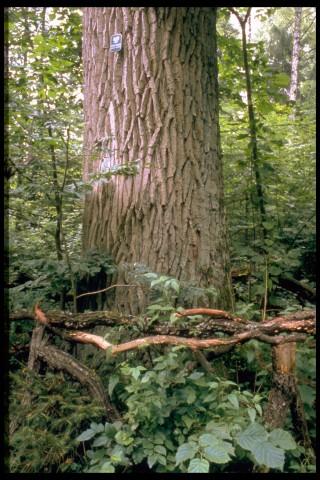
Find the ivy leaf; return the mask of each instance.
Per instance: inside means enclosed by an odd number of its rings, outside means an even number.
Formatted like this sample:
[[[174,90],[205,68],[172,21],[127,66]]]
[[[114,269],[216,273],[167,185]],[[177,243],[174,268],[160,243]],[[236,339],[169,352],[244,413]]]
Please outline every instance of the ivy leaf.
[[[196,446],[192,445],[189,443],[185,443],[181,445],[180,445],[176,453],[176,465],[177,465],[185,461],[185,460],[193,458],[197,450]]]
[[[191,460],[191,461],[188,468],[188,473],[208,473],[209,471],[209,466],[210,466],[208,461],[204,459],[199,458],[195,458]]]

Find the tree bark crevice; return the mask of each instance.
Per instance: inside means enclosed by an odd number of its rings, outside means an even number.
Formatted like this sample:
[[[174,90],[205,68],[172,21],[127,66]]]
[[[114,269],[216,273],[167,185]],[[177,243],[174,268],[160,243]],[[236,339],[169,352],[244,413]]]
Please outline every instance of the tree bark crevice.
[[[230,308],[228,281],[228,258],[223,201],[222,168],[218,131],[218,104],[215,25],[216,9],[204,7],[200,9],[181,7],[114,8],[86,7],[84,11],[84,29],[83,52],[85,78],[84,97],[85,123],[84,156],[84,179],[89,180],[89,174],[99,173],[103,159],[107,159],[111,169],[137,161],[139,170],[135,176],[116,175],[106,182],[99,179],[85,201],[83,241],[83,250],[97,248],[111,253],[119,268],[114,279],[116,283],[127,283],[131,275],[138,275],[139,267],[161,274],[172,276],[182,281],[194,283],[203,288],[214,286],[217,291],[215,306]],[[136,292],[116,290],[114,304],[118,311],[137,314],[145,308],[148,298],[143,291]],[[118,31],[123,37],[122,52],[110,53],[107,45],[112,34]],[[106,146],[93,156],[94,145],[99,140]],[[202,298],[197,303],[213,306],[212,298]],[[105,29],[99,30],[100,23]]]

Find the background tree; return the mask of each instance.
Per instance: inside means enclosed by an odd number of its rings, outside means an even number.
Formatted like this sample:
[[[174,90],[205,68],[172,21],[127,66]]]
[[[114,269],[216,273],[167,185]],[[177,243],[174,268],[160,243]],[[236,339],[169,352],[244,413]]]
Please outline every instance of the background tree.
[[[172,276],[192,286],[206,288],[210,286],[216,289],[216,305],[229,306],[228,261],[223,203],[222,171],[219,139],[216,46],[215,30],[216,12],[215,8],[94,8],[84,9],[83,55],[85,78],[84,92],[85,130],[85,150],[84,179],[89,181],[90,175],[102,172],[106,163],[110,169],[123,165],[134,166],[138,169],[133,177],[119,176],[106,182],[99,180],[85,199],[83,242],[84,251],[93,247],[110,253],[118,266],[117,282],[132,284],[137,274],[150,271]],[[142,289],[117,288],[115,304],[120,310],[135,311],[145,305],[145,297]],[[111,34],[122,33],[124,45],[119,53],[110,52]],[[190,290],[185,297],[186,302],[212,304],[212,300],[191,298]]]
[[[292,55],[291,68],[291,76],[289,94],[289,99],[295,102],[297,97],[298,89],[298,81],[300,49],[301,24],[302,16],[302,7],[295,7],[295,17],[293,39]]]

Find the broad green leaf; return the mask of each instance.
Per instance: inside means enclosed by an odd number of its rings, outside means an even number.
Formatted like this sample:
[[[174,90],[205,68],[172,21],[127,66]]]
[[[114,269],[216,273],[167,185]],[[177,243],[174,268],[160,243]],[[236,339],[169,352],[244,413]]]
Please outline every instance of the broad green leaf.
[[[90,425],[90,428],[96,433],[100,433],[104,431],[104,425],[101,423],[97,424],[96,422],[92,422]]]
[[[113,465],[109,462],[105,462],[101,467],[99,471],[101,473],[114,473],[115,471],[115,469]]]
[[[115,436],[115,439],[118,444],[126,446],[130,445],[134,440],[129,434],[123,431],[119,431]]]
[[[194,422],[194,420],[188,416],[187,415],[183,415],[185,416],[182,416],[182,420],[187,427],[188,428],[192,427],[191,426]]]
[[[156,444],[165,444],[163,443],[167,440],[165,435],[163,433],[159,432],[157,433],[156,433],[153,439],[153,442]]]
[[[219,443],[218,442],[218,440],[214,435],[210,434],[204,434],[199,437],[199,444],[202,446],[208,446]]]
[[[160,464],[165,466],[166,464],[167,466],[167,460],[165,456],[158,454],[157,457],[158,464],[159,462]]]
[[[232,393],[227,396],[227,397],[230,403],[237,409],[239,409],[239,401],[237,395],[234,393]]]
[[[228,463],[231,459],[228,454],[228,453],[224,448],[222,443],[210,446],[206,446],[203,450],[205,456],[209,461],[214,463],[221,464]]]
[[[193,458],[189,464],[188,469],[188,473],[208,473],[209,471],[209,466],[210,466],[208,461],[204,459],[198,458]]]
[[[180,287],[180,286],[177,280],[173,279],[172,279],[170,283],[170,287],[176,291],[178,293],[179,293]]]
[[[247,408],[247,411],[249,416],[252,423],[254,423],[256,416],[256,410],[253,408]]]
[[[236,440],[239,445],[246,450],[252,451],[255,446],[257,442],[261,442],[267,440],[267,433],[263,426],[262,426],[257,423],[252,423],[249,427],[242,432],[236,436]]]
[[[177,465],[185,461],[185,460],[193,458],[197,450],[197,448],[189,443],[185,443],[181,445],[180,445],[176,453],[176,465]]]
[[[202,372],[196,371],[194,372],[190,375],[187,377],[192,380],[196,380],[202,377],[205,374]]]
[[[264,465],[269,468],[273,468],[283,470],[285,456],[284,458],[284,450],[280,449],[281,448],[276,447],[266,440],[263,441],[258,441],[251,450],[254,458],[259,465]]]
[[[275,446],[277,446],[285,450],[294,450],[297,446],[295,441],[290,433],[281,429],[275,429],[270,433],[269,437],[269,441]]]
[[[216,438],[223,439],[231,439],[229,428],[229,426],[224,424],[221,425],[216,423],[213,419],[212,421],[211,421],[207,424],[205,429],[213,434]]]
[[[110,441],[108,437],[106,435],[102,435],[98,437],[94,440],[94,441],[92,445],[93,447],[97,447],[104,446]]]
[[[154,448],[154,452],[158,453],[165,456],[167,452],[165,447],[161,445],[156,445]]]
[[[76,439],[78,441],[85,441],[89,440],[94,437],[95,433],[92,429],[87,429],[79,435]]]
[[[152,289],[153,287],[162,283],[164,283],[164,281],[166,281],[168,277],[162,276],[161,276],[155,280],[151,281],[151,284],[150,285]]]
[[[145,273],[147,274],[143,274],[143,276],[149,279],[155,279],[157,278],[157,274],[153,273]]]
[[[256,403],[255,407],[260,416],[262,416],[262,409],[261,405],[257,404]]]
[[[158,455],[156,454],[152,454],[147,457],[147,462],[150,469],[152,468],[155,463],[156,463],[158,459]]]
[[[186,400],[188,404],[193,404],[196,399],[196,394],[194,389],[188,388],[187,391],[187,396]]]

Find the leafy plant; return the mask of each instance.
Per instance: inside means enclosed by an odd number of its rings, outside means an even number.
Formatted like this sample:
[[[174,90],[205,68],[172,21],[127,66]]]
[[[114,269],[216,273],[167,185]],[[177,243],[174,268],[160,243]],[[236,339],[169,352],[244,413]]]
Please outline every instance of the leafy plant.
[[[179,347],[175,347],[165,355],[159,356],[153,359],[154,366],[151,370],[143,366],[130,366],[128,362],[122,363],[109,382],[109,393],[115,402],[124,406],[123,422],[93,424],[76,438],[79,442],[90,442],[90,448],[87,452],[88,472],[119,471],[132,471],[145,462],[149,468],[158,472],[178,471],[187,473],[227,471],[240,460],[247,463],[247,469],[252,469],[254,465],[264,465],[276,469],[283,469],[285,451],[295,449],[296,445],[288,432],[278,430],[269,433],[258,423],[262,413],[261,403],[264,398],[259,394],[253,394],[246,390],[241,391],[236,383],[195,370],[191,372],[186,366],[189,353]],[[249,441],[251,429],[256,432],[255,450]],[[257,442],[261,442],[260,449]]]

